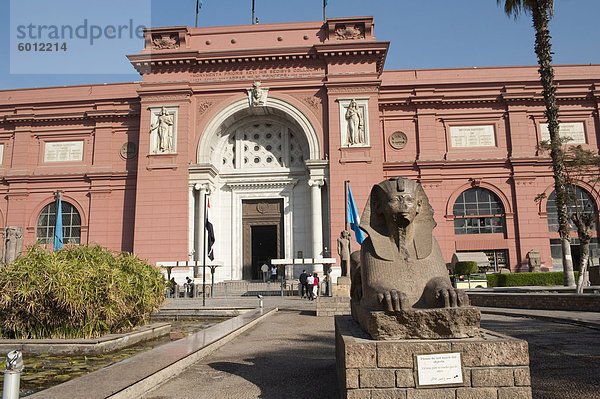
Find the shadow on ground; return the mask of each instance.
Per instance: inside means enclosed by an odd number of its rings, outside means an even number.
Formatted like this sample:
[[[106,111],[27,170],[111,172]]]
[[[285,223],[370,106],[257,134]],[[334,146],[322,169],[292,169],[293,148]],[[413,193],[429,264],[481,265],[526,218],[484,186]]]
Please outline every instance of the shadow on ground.
[[[600,398],[600,348],[598,344],[599,330],[579,326],[534,319],[486,315],[481,323],[482,327],[525,340],[529,343],[530,365],[533,399],[541,399]]]

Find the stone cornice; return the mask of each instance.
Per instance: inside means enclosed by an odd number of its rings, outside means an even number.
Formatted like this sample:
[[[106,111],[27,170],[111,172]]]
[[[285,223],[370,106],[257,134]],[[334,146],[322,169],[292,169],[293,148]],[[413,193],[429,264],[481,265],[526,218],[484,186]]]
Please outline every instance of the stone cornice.
[[[130,109],[122,110],[113,109],[109,110],[104,109],[102,110],[95,110],[76,112],[48,114],[40,114],[34,113],[14,115],[7,115],[3,117],[0,117],[0,123],[16,123],[39,122],[70,121],[93,119],[112,119],[134,117],[139,115],[139,110]]]

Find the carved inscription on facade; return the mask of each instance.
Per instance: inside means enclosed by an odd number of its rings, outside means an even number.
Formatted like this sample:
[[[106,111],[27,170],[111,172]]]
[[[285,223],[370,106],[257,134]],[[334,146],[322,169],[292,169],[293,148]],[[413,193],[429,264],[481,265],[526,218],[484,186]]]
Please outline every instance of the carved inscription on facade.
[[[568,137],[572,139],[567,142],[573,144],[585,144],[586,142],[584,124],[583,122],[576,122],[572,123],[559,123],[559,136],[563,138]],[[547,123],[541,123],[540,126],[541,138],[545,141],[549,141],[550,137]]]
[[[45,143],[44,150],[44,162],[66,162],[83,161],[83,141],[72,141],[66,142],[53,142]]]
[[[308,66],[301,66],[303,67],[276,68],[249,70],[220,70],[200,72],[192,74],[192,81],[223,80],[248,79],[262,79],[277,78],[300,77],[320,76],[324,75],[324,70],[320,68]]]
[[[494,147],[495,145],[494,125],[484,125],[480,126],[454,126],[450,127],[450,131],[451,147],[456,148],[487,147]]]

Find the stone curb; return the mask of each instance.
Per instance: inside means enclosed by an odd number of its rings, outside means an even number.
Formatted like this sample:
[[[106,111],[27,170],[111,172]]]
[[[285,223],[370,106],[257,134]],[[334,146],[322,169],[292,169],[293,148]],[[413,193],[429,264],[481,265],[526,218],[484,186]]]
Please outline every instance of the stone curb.
[[[514,317],[519,316],[536,319],[549,321],[559,323],[564,323],[577,325],[589,328],[594,329],[600,330],[600,322],[579,319],[559,316],[536,314],[520,312],[516,309],[514,311],[495,308],[492,309],[483,307],[479,307],[482,313],[491,314]]]
[[[37,393],[27,397],[34,399],[70,398],[75,399],[106,398],[122,399],[137,398],[180,373],[186,368],[217,349],[278,310],[277,308],[259,308],[198,332],[180,340],[155,348],[110,366]]]
[[[108,334],[98,338],[92,339],[4,339],[0,340],[0,352],[6,353],[13,350],[18,350],[27,354],[41,354],[64,355],[76,354],[85,355],[93,355],[111,352],[117,350],[130,346],[140,342],[157,338],[169,334],[171,327],[169,323],[153,323],[123,334]]]

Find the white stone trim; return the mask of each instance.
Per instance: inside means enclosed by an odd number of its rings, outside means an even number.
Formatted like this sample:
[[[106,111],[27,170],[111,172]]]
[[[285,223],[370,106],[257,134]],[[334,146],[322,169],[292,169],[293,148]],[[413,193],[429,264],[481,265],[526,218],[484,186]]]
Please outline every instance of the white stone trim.
[[[197,151],[197,163],[210,163],[210,155],[214,148],[212,148],[216,143],[220,135],[223,123],[231,116],[240,111],[249,108],[248,98],[241,98],[222,109],[221,111],[210,120],[201,136]],[[275,97],[270,96],[268,102],[267,108],[274,108],[282,111],[292,118],[299,126],[302,131],[305,135],[308,145],[309,159],[321,159],[321,145],[316,130],[308,118],[297,108],[288,102]]]

